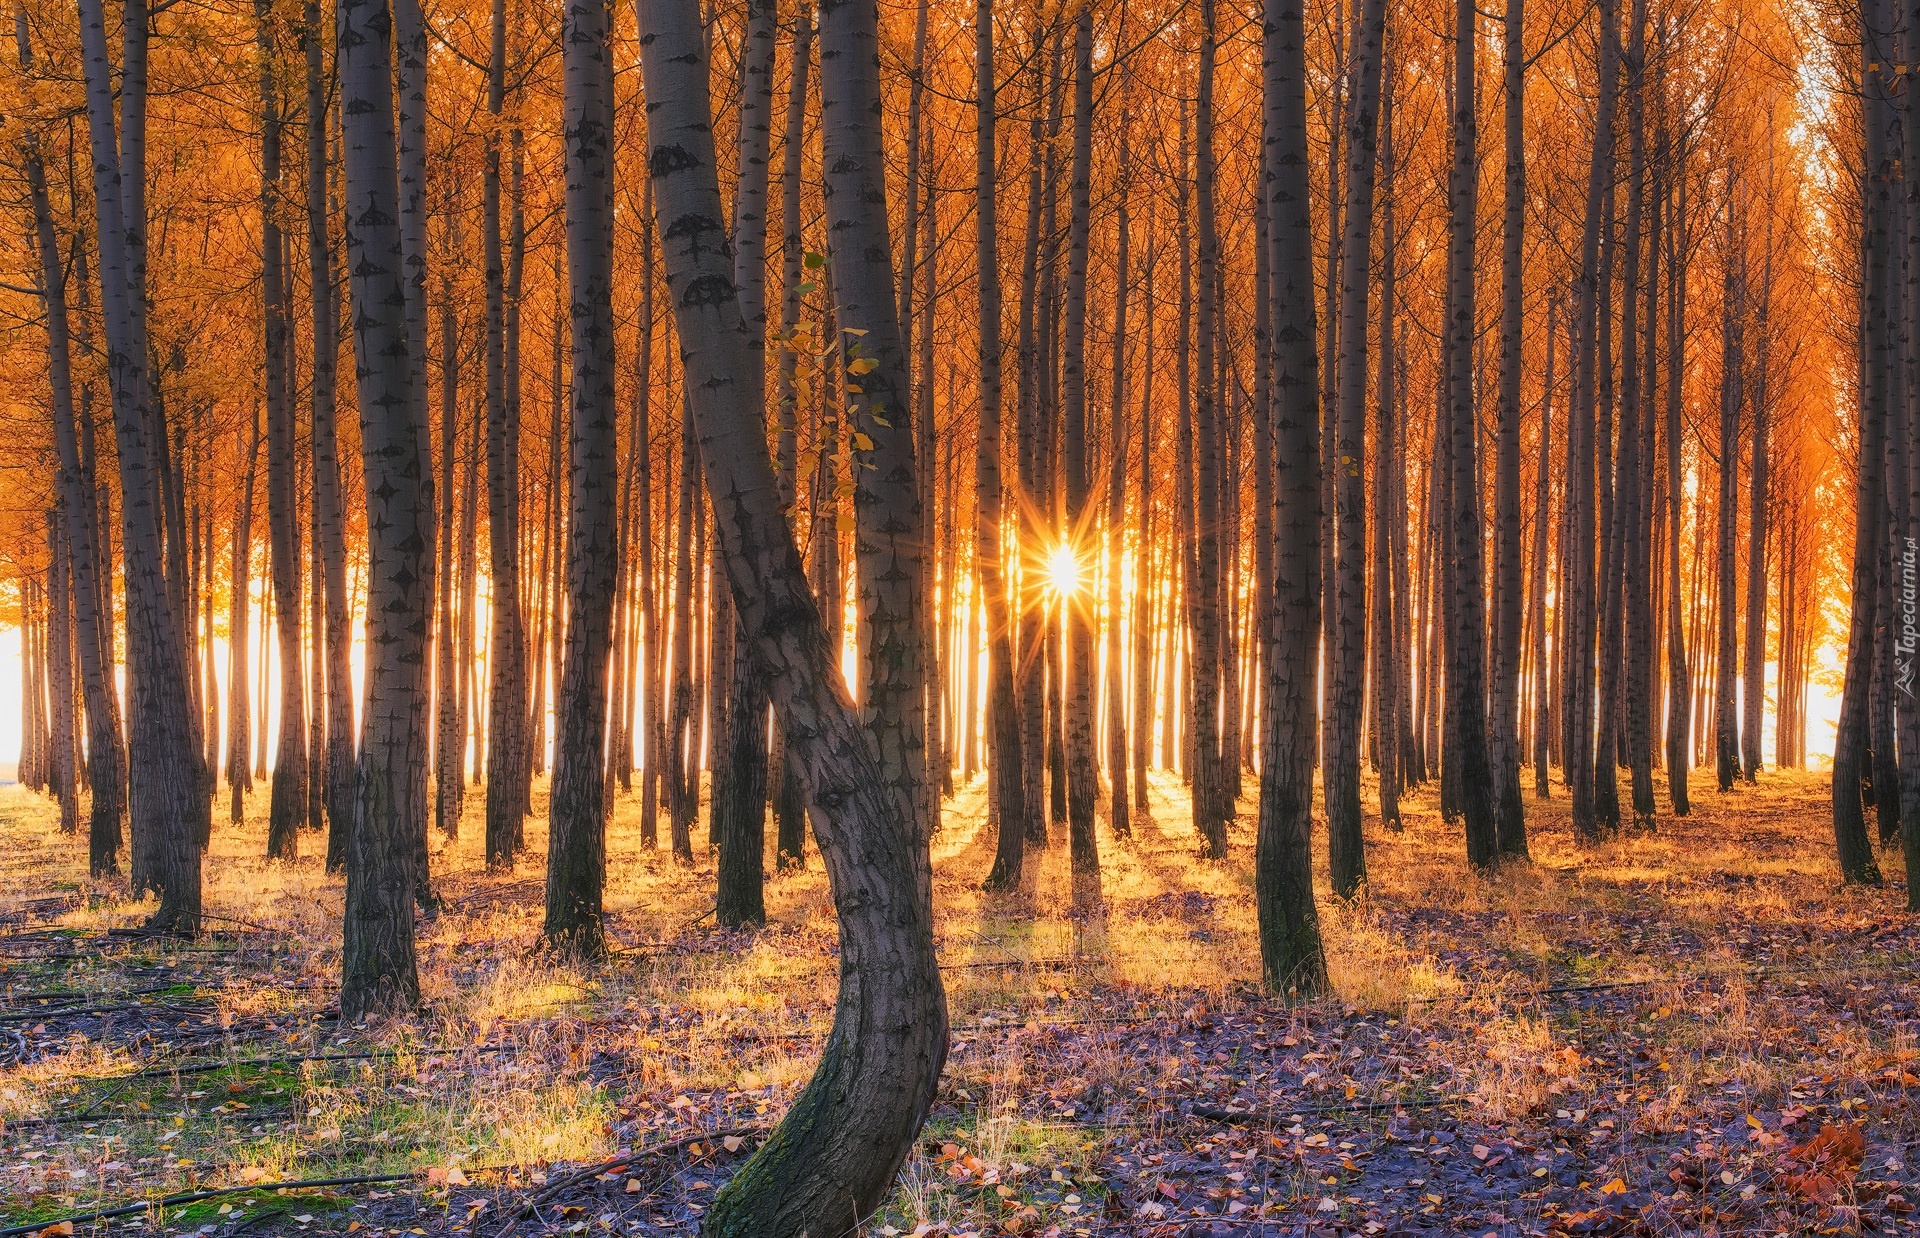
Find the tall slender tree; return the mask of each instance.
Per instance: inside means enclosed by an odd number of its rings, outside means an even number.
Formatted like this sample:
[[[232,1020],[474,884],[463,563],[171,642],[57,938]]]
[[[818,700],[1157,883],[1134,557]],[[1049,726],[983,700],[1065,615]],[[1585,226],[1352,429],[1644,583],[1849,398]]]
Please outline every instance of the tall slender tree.
[[[1014,677],[1012,626],[1006,603],[1008,581],[1002,559],[1007,537],[1003,527],[1001,294],[998,265],[997,130],[993,0],[978,0],[975,28],[976,120],[976,214],[979,326],[979,424],[975,464],[976,499],[975,582],[986,612],[988,655],[986,691],[990,729],[989,771],[997,831],[995,858],[986,882],[989,889],[1009,890],[1018,887],[1023,867],[1027,807],[1023,745]]]
[[[1455,771],[1470,863],[1479,868],[1493,865],[1499,853],[1493,789],[1489,775],[1485,695],[1486,669],[1483,532],[1479,485],[1474,349],[1477,336],[1474,286],[1478,175],[1476,93],[1476,7],[1472,0],[1457,0],[1454,44],[1452,163],[1449,184],[1447,343],[1448,462],[1450,495],[1447,555],[1452,566],[1448,608],[1453,616],[1447,648],[1445,768]]]
[[[1074,125],[1069,187],[1069,250],[1063,359],[1065,476],[1068,530],[1065,552],[1079,557],[1090,511],[1086,357],[1087,280],[1093,111],[1092,11],[1083,3],[1074,21]],[[1097,788],[1093,729],[1095,706],[1090,598],[1077,591],[1062,600],[1068,630],[1066,735],[1071,861],[1076,870],[1097,870],[1098,858],[1093,819]]]
[[[517,847],[526,795],[525,785],[527,697],[526,642],[521,603],[519,446],[518,401],[508,391],[507,341],[508,291],[502,232],[501,164],[508,50],[506,0],[492,0],[487,99],[488,125],[482,177],[483,256],[486,303],[486,468],[488,511],[490,645],[487,665],[489,686],[485,847],[488,867],[510,867]]]
[[[608,42],[609,14],[604,0],[581,0],[567,8],[562,40],[565,103],[566,229],[572,350],[570,510],[568,553],[568,621],[557,711],[555,769],[550,811],[545,934],[555,948],[587,958],[604,949],[602,897],[605,877],[604,734],[608,712],[607,683],[616,564],[617,424],[615,406],[615,339],[612,304],[613,250],[613,67]]]
[[[1320,616],[1320,484],[1317,372],[1306,96],[1305,15],[1297,0],[1273,0],[1265,9],[1263,34],[1264,192],[1268,199],[1272,287],[1260,291],[1272,298],[1275,461],[1275,590],[1268,629],[1262,716],[1263,759],[1255,861],[1255,891],[1265,983],[1276,992],[1316,993],[1326,986],[1326,964],[1312,888],[1311,835],[1312,772],[1317,718],[1313,676]]]
[[[341,1010],[349,1020],[417,1005],[419,988],[413,928],[417,854],[426,830],[426,649],[431,617],[432,500],[409,335],[392,63],[389,52],[390,15],[386,0],[338,0],[336,45],[343,120],[345,231],[369,552],[367,569],[366,680],[354,822],[348,848]]]
[[[1329,867],[1333,890],[1342,898],[1352,898],[1366,879],[1360,784],[1362,724],[1368,630],[1365,459],[1369,299],[1373,274],[1371,258],[1377,155],[1377,118],[1386,34],[1385,0],[1360,0],[1349,57],[1349,96],[1345,107],[1347,170],[1338,312],[1335,416],[1334,531],[1335,613],[1328,615],[1328,690],[1323,779],[1328,818]]]
[[[112,66],[107,49],[101,0],[78,0],[103,315],[118,461],[130,687],[129,734],[141,736],[138,744],[129,743],[129,800],[136,891],[157,890],[161,899],[150,925],[158,930],[193,933],[201,926],[201,860],[198,839],[210,830],[209,804],[201,789],[188,682],[162,555],[160,488],[154,465],[162,446],[152,441],[156,423],[148,379],[144,242],[144,139],[146,7],[133,2],[123,14],[125,45],[120,82],[122,125],[116,139]]]
[[[1497,400],[1494,475],[1494,576],[1488,731],[1496,849],[1502,857],[1523,858],[1527,855],[1524,802],[1521,797],[1520,680],[1523,646],[1523,580],[1520,494],[1521,382],[1524,363],[1524,236],[1526,187],[1525,100],[1525,0],[1508,0],[1503,21],[1504,149],[1499,390]]]

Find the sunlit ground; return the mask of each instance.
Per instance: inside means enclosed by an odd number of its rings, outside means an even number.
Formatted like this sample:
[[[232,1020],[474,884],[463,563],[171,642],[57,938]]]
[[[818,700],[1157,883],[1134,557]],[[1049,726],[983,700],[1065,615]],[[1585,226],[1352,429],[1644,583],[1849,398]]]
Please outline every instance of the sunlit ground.
[[[195,947],[100,934],[141,921],[123,882],[86,880],[84,839],[60,837],[48,803],[13,787],[0,793],[0,910],[15,908],[10,937],[0,937],[0,1107],[8,1149],[0,1162],[0,1217],[41,1216],[193,1187],[451,1167],[500,1189],[530,1189],[555,1162],[589,1162],[651,1138],[760,1127],[778,1116],[810,1073],[831,1009],[836,964],[831,901],[819,863],[769,877],[765,931],[729,935],[711,925],[713,869],[701,826],[694,869],[639,847],[638,797],[619,797],[609,833],[609,920],[618,955],[592,970],[554,963],[539,950],[545,820],[527,823],[527,851],[514,874],[484,872],[477,788],[458,839],[434,839],[434,878],[447,910],[419,925],[424,1014],[405,1027],[346,1029],[333,1016],[343,885],[322,871],[317,833],[294,863],[264,861],[264,787],[237,826],[221,811],[206,868],[207,904],[223,933]],[[1824,776],[1771,773],[1725,797],[1696,775],[1694,817],[1581,850],[1566,830],[1564,795],[1529,802],[1533,862],[1486,880],[1465,870],[1458,827],[1441,822],[1427,789],[1407,797],[1404,833],[1368,826],[1368,895],[1346,907],[1319,889],[1334,995],[1292,1012],[1261,997],[1251,882],[1255,777],[1249,773],[1226,861],[1200,861],[1179,777],[1157,770],[1131,840],[1113,838],[1102,805],[1098,880],[1072,879],[1060,824],[1014,895],[980,892],[994,850],[978,779],[949,801],[933,849],[937,929],[956,1038],[932,1122],[882,1223],[978,1228],[1016,1205],[1072,1228],[1082,1204],[979,1190],[979,1178],[1045,1184],[1055,1170],[1089,1201],[1142,1122],[1207,1088],[1216,1065],[1136,1052],[1129,1025],[1240,1014],[1300,1028],[1367,1015],[1426,1040],[1427,1056],[1374,1095],[1457,1095],[1493,1122],[1540,1120],[1612,1085],[1581,1073],[1567,1026],[1527,996],[1542,985],[1656,980],[1629,1000],[1675,1034],[1648,1100],[1675,1114],[1729,1081],[1781,1098],[1816,1050],[1780,1051],[1790,1017],[1759,999],[1751,927],[1786,928],[1795,966],[1813,976],[1888,963],[1836,927],[1899,924],[1900,889],[1842,890],[1834,872]],[[1857,1020],[1828,1028],[1816,1053],[1829,1074],[1912,1058],[1913,1045]],[[677,1183],[694,1193],[726,1174],[718,1145]],[[698,1215],[659,1201],[640,1211],[671,1228]],[[346,1223],[348,1194],[300,1206]],[[85,1002],[125,1008],[77,1022],[59,1013]],[[284,1061],[172,1075],[171,1064]],[[290,1061],[377,1049],[374,1058]],[[1241,1205],[1287,1211],[1271,1194]]]

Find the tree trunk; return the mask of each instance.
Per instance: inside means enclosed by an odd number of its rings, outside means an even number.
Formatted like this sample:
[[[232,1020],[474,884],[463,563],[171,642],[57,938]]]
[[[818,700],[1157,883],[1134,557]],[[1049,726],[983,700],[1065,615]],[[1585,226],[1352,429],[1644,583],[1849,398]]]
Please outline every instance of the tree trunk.
[[[62,505],[58,500],[45,514],[46,535],[49,563],[47,591],[46,655],[49,714],[48,734],[50,745],[47,767],[48,783],[59,808],[59,828],[62,834],[75,835],[78,831],[76,759],[77,752],[74,722],[74,655],[71,618],[73,607],[72,583]]]
[[[305,54],[307,126],[307,218],[311,317],[314,359],[311,391],[314,542],[317,572],[325,593],[325,628],[315,639],[322,642],[326,689],[325,710],[327,739],[325,801],[329,827],[325,863],[331,872],[344,865],[353,808],[355,751],[351,656],[352,632],[346,582],[346,554],[336,428],[337,378],[337,297],[328,221],[327,85],[321,11],[318,0],[305,0],[302,35]]]
[[[1336,370],[1336,426],[1334,600],[1336,614],[1328,616],[1328,685],[1323,766],[1331,883],[1336,896],[1351,899],[1366,881],[1360,786],[1362,715],[1366,679],[1367,607],[1365,435],[1368,358],[1368,298],[1372,279],[1371,248],[1377,152],[1376,122],[1385,42],[1386,8],[1384,0],[1362,0],[1352,34],[1348,104],[1343,110],[1347,167]]]
[[[697,9],[683,0],[645,0],[642,22],[652,35],[642,50],[648,98],[655,101],[648,138],[663,237],[676,238],[666,258],[693,408],[716,502],[717,531],[742,622],[767,673],[814,820],[840,917],[842,992],[819,1069],[780,1127],[722,1191],[704,1221],[707,1235],[777,1238],[843,1233],[880,1204],[926,1115],[945,1056],[946,1010],[934,952],[924,833],[906,811],[891,768],[877,758],[846,696],[835,687],[835,653],[809,591],[766,452],[761,393],[764,377],[740,317],[720,210]],[[871,73],[875,11],[829,11],[822,33],[823,62],[847,74]],[[874,313],[872,298],[842,289],[846,312]],[[824,73],[837,108],[848,105],[846,83]],[[867,355],[898,360],[898,340]],[[836,255],[835,264],[857,269],[852,255]],[[883,246],[876,267],[891,266]]]
[[[1076,18],[1074,40],[1074,131],[1069,186],[1069,248],[1063,357],[1064,449],[1068,532],[1063,551],[1079,559],[1086,549],[1079,544],[1090,496],[1087,450],[1086,301],[1092,136],[1092,13],[1084,5]],[[1062,600],[1062,612],[1068,628],[1067,675],[1064,685],[1071,864],[1078,871],[1096,871],[1099,861],[1093,821],[1097,784],[1093,731],[1095,707],[1090,602],[1077,590]]]
[[[1689,814],[1688,778],[1691,762],[1690,704],[1692,685],[1683,609],[1684,594],[1681,555],[1683,528],[1683,386],[1686,363],[1685,327],[1687,275],[1685,232],[1686,212],[1685,146],[1681,143],[1674,151],[1671,178],[1680,188],[1667,233],[1667,357],[1665,409],[1668,527],[1667,639],[1668,655],[1667,737],[1665,754],[1669,799],[1674,815],[1683,817]]]
[[[1573,360],[1573,388],[1566,451],[1566,532],[1562,552],[1567,580],[1565,631],[1567,652],[1560,658],[1563,685],[1562,764],[1570,795],[1572,827],[1577,840],[1590,843],[1599,837],[1594,788],[1594,648],[1595,442],[1597,347],[1600,284],[1599,253],[1605,190],[1612,176],[1618,45],[1615,0],[1600,0],[1600,59],[1598,94],[1574,307],[1576,348]]]
[[[768,697],[749,645],[735,636],[728,690],[728,749],[716,770],[713,812],[719,844],[717,921],[726,928],[764,923],[763,872],[768,759],[766,750]],[[734,215],[735,280],[743,319],[763,362],[766,345],[765,262],[777,12],[773,0],[750,0],[747,10]]]
[[[1130,243],[1130,215],[1127,202],[1132,177],[1129,140],[1131,117],[1123,104],[1118,169],[1112,369],[1109,393],[1109,466],[1106,541],[1108,568],[1107,601],[1106,728],[1110,825],[1117,838],[1131,836],[1128,757],[1129,753],[1126,662],[1122,636],[1124,529],[1128,445],[1126,411],[1128,392],[1127,349]],[[1140,594],[1145,565],[1146,541],[1142,537],[1134,563],[1134,589]],[[1138,626],[1145,618],[1137,614],[1133,622]],[[1143,767],[1132,774],[1137,779],[1143,776]]]
[[[1450,499],[1447,553],[1451,567],[1446,713],[1450,723],[1445,738],[1444,770],[1453,772],[1464,820],[1469,863],[1480,869],[1493,865],[1500,854],[1488,764],[1485,683],[1486,660],[1482,522],[1478,479],[1473,346],[1476,338],[1474,275],[1478,170],[1475,95],[1475,21],[1477,12],[1472,0],[1460,0],[1456,7],[1453,155],[1449,192],[1448,315],[1447,319]]]
[[[155,463],[165,446],[151,441],[157,423],[148,382],[144,250],[144,133],[146,12],[143,4],[131,4],[124,17],[128,58],[123,58],[121,141],[115,142],[111,67],[100,0],[80,0],[79,11],[91,150],[103,312],[120,473],[123,560],[125,565],[131,733],[142,737],[139,746],[129,745],[129,780],[136,891],[158,890],[162,900],[150,923],[154,929],[191,933],[199,928],[201,897],[200,839],[210,827],[208,802],[202,794],[187,678],[164,567]]]
[[[782,501],[790,520],[798,499],[799,479],[797,425],[798,393],[796,386],[799,353],[796,340],[808,268],[802,228],[801,201],[807,94],[811,65],[812,5],[800,4],[797,11],[789,61],[789,90],[783,142],[782,192],[782,302],[776,414],[778,421],[777,458]],[[805,806],[799,797],[799,780],[787,759],[785,735],[776,729],[774,749],[780,758],[774,763],[778,781],[774,804],[777,866],[783,868],[803,864],[806,825]]]
[[[1920,330],[1920,272],[1912,264],[1912,256],[1920,251],[1920,122],[1909,90],[1903,118],[1904,238],[1908,259],[1904,300],[1908,328],[1903,343],[1906,476],[1894,481],[1904,492],[1906,521],[1895,532],[1892,560],[1900,574],[1899,685],[1900,826],[1909,910],[1920,909],[1920,703],[1913,686],[1916,644],[1920,639],[1920,614],[1916,614],[1916,572],[1920,570]],[[1767,312],[1771,297],[1772,230],[1769,210],[1767,270],[1763,283],[1759,329],[1761,392],[1756,398],[1751,517],[1756,529],[1763,527],[1767,506],[1767,420],[1765,356],[1768,343]],[[1797,710],[1790,707],[1792,687],[1801,681],[1792,655],[1793,635],[1801,627],[1793,615],[1796,562],[1782,547],[1787,572],[1781,592],[1780,669],[1776,728],[1786,748],[1789,734],[1796,747],[1801,733]],[[1759,614],[1764,621],[1764,583],[1757,591],[1749,584],[1749,680],[1757,686],[1764,675],[1765,641],[1752,636],[1754,596],[1759,593]],[[1755,532],[1749,571],[1764,578],[1765,535]],[[1907,54],[1920,46],[1920,28],[1909,22],[1905,33]],[[1757,766],[1758,723],[1748,724],[1756,749],[1751,765]],[[1757,706],[1761,695],[1757,688],[1749,688]],[[1749,718],[1757,718],[1757,708],[1749,706]]]
[[[1030,119],[1026,223],[1024,235],[1017,352],[1020,383],[1017,412],[1018,489],[1016,507],[1021,517],[1014,544],[1028,550],[1049,546],[1040,476],[1042,377],[1037,338],[1038,270],[1043,188],[1043,115],[1037,105]],[[1044,583],[1030,557],[1022,562],[1017,588],[1009,590],[1009,607],[1019,618],[1016,695],[1019,703],[1027,844],[1043,847],[1047,844],[1046,754],[1045,627]],[[1045,36],[1036,30],[1032,55],[1038,93],[1047,92],[1038,46]]]
[[[846,344],[855,483],[856,563],[865,689],[861,698],[867,728],[901,816],[913,824],[920,842],[916,869],[927,882],[925,842],[932,830],[918,786],[925,773],[925,724],[918,587],[922,574],[924,512],[917,484],[906,362],[894,296],[896,289],[888,230],[878,68],[877,7],[869,0],[826,7],[820,14],[822,131],[828,235],[843,238],[829,247],[838,322]]]
[[[487,106],[490,116],[483,170],[482,220],[486,321],[486,468],[488,508],[491,640],[488,661],[489,688],[485,826],[486,861],[490,869],[511,869],[524,804],[525,722],[527,715],[526,653],[519,566],[520,521],[518,401],[509,394],[507,364],[507,289],[501,233],[500,117],[505,105],[507,0],[492,0]]]
[[[267,848],[268,857],[290,861],[298,856],[298,829],[306,815],[307,748],[304,669],[301,645],[301,560],[298,528],[294,415],[289,403],[288,355],[291,336],[281,227],[281,118],[277,90],[277,53],[271,0],[255,0],[263,130],[261,164],[261,231],[267,443],[268,507],[272,579],[279,652],[279,735],[273,777]]]
[[[976,589],[982,596],[987,614],[988,649],[987,696],[991,740],[989,758],[991,808],[997,824],[996,856],[986,882],[988,889],[1011,890],[1020,885],[1028,814],[1020,708],[1015,689],[1011,623],[1006,606],[1007,582],[1001,558],[1006,541],[1001,481],[1002,391],[1001,293],[998,268],[996,102],[992,0],[978,0],[975,51],[977,159],[975,180],[979,319],[979,424],[975,464],[976,498]]]
[[[392,75],[387,38],[389,17],[385,0],[343,0],[338,6],[338,76],[342,98],[346,236],[369,549],[366,619],[367,674],[354,824],[348,851],[341,1010],[346,1021],[416,1006],[419,992],[413,930],[417,848],[426,828],[426,640],[431,610],[432,501],[415,385],[419,373],[410,351]]]
[[[1215,0],[1202,0],[1195,138],[1196,255],[1197,259],[1195,379],[1195,490],[1194,583],[1189,592],[1193,659],[1192,683],[1193,822],[1205,856],[1217,859],[1226,857],[1228,820],[1233,806],[1226,800],[1224,762],[1233,756],[1223,752],[1220,713],[1222,678],[1222,489],[1220,441],[1224,420],[1215,370],[1215,353],[1219,330],[1217,297],[1219,251],[1215,215],[1216,158],[1214,150]]]
[[[1652,620],[1650,562],[1652,463],[1652,435],[1645,401],[1652,375],[1653,331],[1652,290],[1657,281],[1657,223],[1646,244],[1642,237],[1646,180],[1645,91],[1647,0],[1632,0],[1627,54],[1629,163],[1628,202],[1622,330],[1625,345],[1616,518],[1623,532],[1620,541],[1624,639],[1622,648],[1626,754],[1631,776],[1634,823],[1651,827],[1655,808],[1652,785],[1652,697],[1658,632]],[[1643,335],[1638,319],[1643,273],[1642,254],[1649,256],[1643,275],[1649,288],[1647,324]]]
[[[423,621],[432,624],[430,611],[438,577],[448,575],[446,559],[435,557],[436,516],[427,365],[426,251],[427,247],[426,101],[428,42],[426,21],[418,0],[391,0],[394,87],[397,201],[401,291],[406,307],[405,330],[412,375],[413,424],[422,471],[420,477],[424,505],[420,517],[424,544],[421,562],[429,611]],[[410,840],[417,902],[428,909],[433,906],[426,838],[427,817],[423,814],[411,823],[418,828]],[[417,784],[408,794],[426,803],[428,764],[421,761],[410,769]],[[441,484],[445,490],[454,485],[449,454]],[[451,638],[451,629],[443,626],[437,635],[442,645]],[[429,628],[429,649],[435,637]]]
[[[1715,764],[1719,790],[1730,791],[1740,769],[1737,685],[1738,653],[1736,642],[1736,547],[1738,503],[1739,420],[1745,400],[1744,320],[1746,291],[1743,258],[1735,258],[1735,247],[1744,243],[1744,228],[1735,228],[1736,183],[1729,176],[1722,306],[1722,362],[1720,391],[1716,560],[1718,611],[1714,708]]]
[[[670,676],[672,693],[663,758],[667,763],[670,848],[678,863],[692,864],[691,832],[698,805],[697,773],[690,774],[690,766],[697,768],[697,725],[693,713],[693,556],[692,533],[699,506],[697,441],[689,409],[683,405],[675,562],[673,629]]]
[[[1520,683],[1524,595],[1520,493],[1521,384],[1524,361],[1524,238],[1526,175],[1524,124],[1525,83],[1524,0],[1508,0],[1504,17],[1503,66],[1505,82],[1504,169],[1501,274],[1500,367],[1495,455],[1495,548],[1492,653],[1488,724],[1496,848],[1502,858],[1524,859],[1527,855],[1524,802],[1521,795]],[[1542,503],[1535,520],[1542,520],[1546,506]]]
[[[250,751],[252,715],[249,660],[251,605],[251,538],[255,485],[262,432],[260,422],[261,412],[258,399],[254,403],[243,487],[233,522],[229,625],[229,741],[227,759],[228,781],[231,795],[230,820],[237,825],[244,819],[244,795],[252,786]]]
[[[40,261],[41,289],[47,320],[49,373],[61,516],[66,522],[65,541],[71,561],[74,626],[86,721],[90,791],[89,873],[97,878],[117,871],[125,790],[121,774],[125,759],[120,740],[119,713],[110,660],[112,615],[101,608],[101,575],[112,568],[96,539],[90,478],[75,430],[71,358],[71,336],[66,299],[66,274],[55,229],[37,134],[26,138],[25,163],[35,222],[34,246]],[[237,647],[244,649],[244,626]]]
[[[1891,271],[1889,135],[1893,119],[1878,64],[1885,58],[1879,35],[1882,10],[1879,0],[1868,0],[1861,9],[1864,152],[1860,251],[1862,278],[1861,309],[1859,444],[1855,482],[1855,545],[1851,574],[1851,612],[1841,705],[1835,740],[1832,799],[1838,861],[1845,882],[1878,885],[1881,878],[1865,819],[1863,788],[1869,773],[1868,718],[1876,621],[1880,525],[1886,500],[1882,490],[1885,422],[1892,341],[1888,338],[1887,323]]]
[[[605,871],[604,754],[612,607],[617,567],[614,541],[618,450],[615,405],[615,357],[611,285],[613,272],[613,69],[607,43],[609,18],[605,0],[584,0],[567,9],[563,64],[566,153],[566,235],[572,344],[570,526],[568,546],[568,627],[557,711],[555,769],[550,810],[545,936],[555,948],[585,958],[603,951],[602,898]]]
[[[1261,788],[1255,863],[1255,885],[1264,979],[1272,991],[1312,996],[1326,986],[1326,965],[1312,892],[1311,810],[1316,721],[1314,672],[1320,623],[1320,463],[1312,274],[1304,12],[1296,0],[1279,0],[1265,9],[1263,93],[1266,179],[1262,191],[1268,197],[1272,286],[1260,292],[1272,297],[1274,383],[1276,586],[1267,638],[1263,700]]]
[[[460,651],[456,643],[456,590],[458,582],[453,566],[456,533],[454,472],[459,450],[458,378],[459,374],[458,336],[451,285],[444,281],[440,307],[439,346],[441,369],[440,469],[446,484],[441,488],[438,529],[439,582],[435,644],[434,813],[436,826],[446,838],[457,837],[463,813],[465,736],[459,703]]]
[[[1371,629],[1375,673],[1374,712],[1378,756],[1380,816],[1384,827],[1397,832],[1402,826],[1398,795],[1404,784],[1401,753],[1402,650],[1397,634],[1407,602],[1403,580],[1395,571],[1394,534],[1404,477],[1405,459],[1398,446],[1395,332],[1397,284],[1397,242],[1394,203],[1395,169],[1392,127],[1392,73],[1386,68],[1383,35],[1379,120],[1380,176],[1383,183],[1381,231],[1381,274],[1377,373],[1374,417],[1377,458],[1373,497],[1372,562],[1374,596]]]
[[[1549,529],[1552,522],[1552,415],[1557,386],[1556,370],[1559,315],[1559,288],[1549,291],[1548,329],[1536,472],[1530,603],[1533,615],[1531,652],[1534,664],[1533,702],[1533,777],[1535,798],[1551,798],[1549,764],[1552,728],[1552,680],[1547,638],[1546,582],[1548,571]],[[1558,597],[1555,611],[1564,613],[1565,597]]]

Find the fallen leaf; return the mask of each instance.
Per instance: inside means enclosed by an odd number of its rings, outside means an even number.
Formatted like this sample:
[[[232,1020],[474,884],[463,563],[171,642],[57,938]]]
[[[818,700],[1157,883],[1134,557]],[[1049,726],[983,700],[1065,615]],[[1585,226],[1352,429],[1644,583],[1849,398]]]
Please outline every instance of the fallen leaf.
[[[721,1141],[722,1145],[729,1153],[738,1151],[745,1141],[742,1137],[735,1135],[727,1135]]]
[[[1170,1200],[1178,1200],[1178,1189],[1171,1183],[1162,1179],[1157,1185],[1156,1189],[1159,1194]]]
[[[1600,1188],[1602,1194],[1624,1194],[1629,1188],[1622,1178],[1617,1177]]]

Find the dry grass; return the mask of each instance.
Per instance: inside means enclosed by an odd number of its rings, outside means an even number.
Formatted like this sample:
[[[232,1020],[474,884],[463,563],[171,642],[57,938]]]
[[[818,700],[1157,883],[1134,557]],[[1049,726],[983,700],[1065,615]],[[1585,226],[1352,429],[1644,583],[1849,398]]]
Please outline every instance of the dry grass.
[[[309,1063],[233,1090],[256,1109],[285,1108],[270,1121],[208,1113],[229,1077],[144,1080],[120,1099],[180,1113],[181,1121],[34,1130],[17,1120],[83,1105],[147,1054],[85,1040],[42,1046],[31,1063],[0,1069],[0,1114],[19,1150],[0,1170],[0,1196],[54,1206],[204,1182],[455,1163],[533,1173],[554,1162],[593,1160],[644,1127],[725,1113],[770,1120],[805,1081],[832,1008],[835,927],[820,865],[769,877],[766,930],[732,935],[710,927],[712,858],[689,869],[639,845],[637,800],[621,796],[608,830],[610,934],[622,953],[591,970],[557,962],[539,950],[544,819],[528,821],[526,857],[515,875],[484,871],[475,794],[461,838],[433,840],[435,880],[450,906],[419,935],[425,1013],[412,1025],[350,1030],[315,1021],[338,969],[342,882],[322,872],[318,836],[303,837],[309,856],[287,864],[262,859],[264,794],[239,826],[220,820],[205,871],[208,910],[266,931],[239,955],[198,958],[153,944],[63,965],[1,955],[0,985],[15,994],[50,985],[128,987],[128,960],[199,966],[215,1025],[277,1025],[269,1038],[226,1050],[229,1058],[377,1045],[399,1053],[378,1063]],[[1774,773],[1728,797],[1698,791],[1694,818],[1580,849],[1566,827],[1564,798],[1528,800],[1533,862],[1486,879],[1465,869],[1457,827],[1440,821],[1429,791],[1409,795],[1403,832],[1368,831],[1370,886],[1354,905],[1320,898],[1334,995],[1283,1020],[1377,1011],[1439,1056],[1402,1072],[1408,1085],[1468,1097],[1493,1123],[1586,1106],[1613,1087],[1571,1043],[1568,1027],[1528,993],[1543,983],[1667,979],[1638,993],[1634,1027],[1661,1044],[1665,1068],[1640,1086],[1659,1113],[1678,1113],[1729,1080],[1780,1097],[1808,1067],[1865,1074],[1914,1059],[1914,1044],[1876,1034],[1869,1019],[1820,1029],[1818,1046],[1782,1052],[1806,1027],[1801,1012],[1750,977],[1755,932],[1778,930],[1805,978],[1786,986],[1864,985],[1861,950],[1825,928],[1886,921],[1895,895],[1837,887],[1821,779]],[[1251,887],[1253,777],[1224,862],[1199,860],[1178,779],[1157,773],[1130,842],[1102,833],[1098,881],[1074,880],[1060,844],[1031,858],[1024,887],[1004,896],[979,890],[993,852],[980,781],[960,789],[934,843],[936,923],[957,1040],[934,1133],[1009,1181],[1089,1174],[1122,1135],[1073,1118],[1084,1100],[1192,1079],[1211,1065],[1175,1055],[1145,1060],[1120,1037],[1087,1037],[1063,1052],[1048,1029],[1117,1016],[1262,1008]],[[86,935],[139,922],[122,883],[86,881],[81,841],[60,836],[46,802],[15,789],[1,793],[0,900],[69,889],[81,903],[53,923]],[[951,1158],[923,1151],[911,1161],[886,1224],[957,1224],[979,1211],[955,1186]],[[423,1055],[510,1042],[515,1054]],[[1712,989],[1687,977],[1731,973]]]

